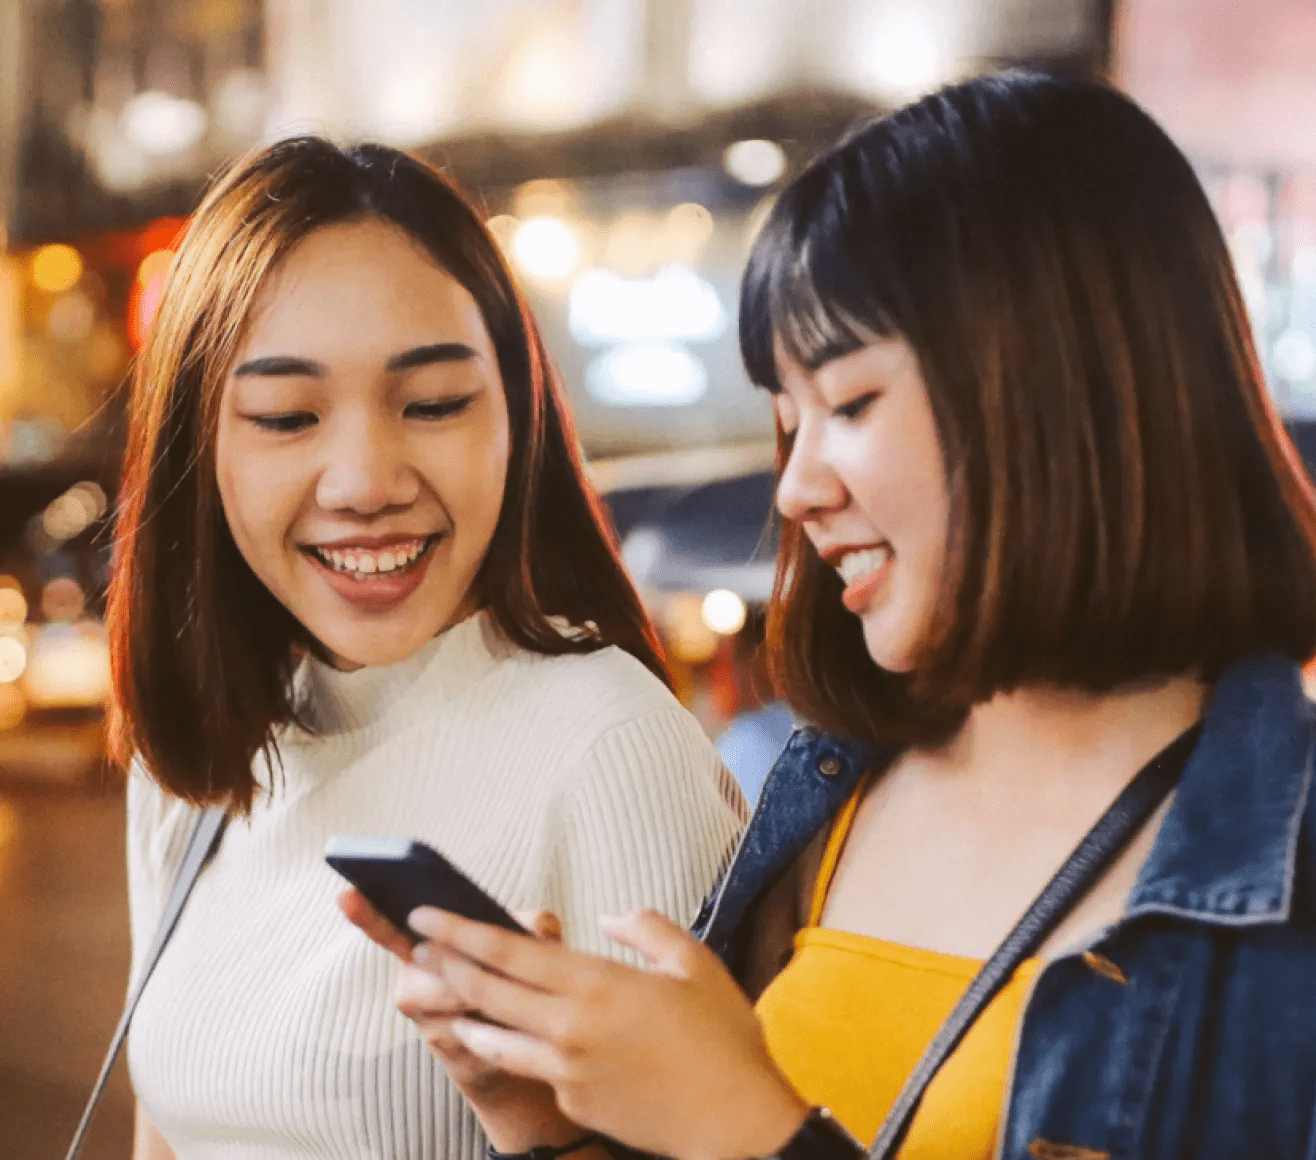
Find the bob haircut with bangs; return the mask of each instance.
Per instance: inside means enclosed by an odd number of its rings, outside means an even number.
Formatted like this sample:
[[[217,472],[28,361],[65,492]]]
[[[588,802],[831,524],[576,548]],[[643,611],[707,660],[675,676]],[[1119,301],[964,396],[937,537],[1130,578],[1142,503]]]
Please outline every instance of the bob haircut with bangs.
[[[511,442],[504,502],[475,590],[506,636],[526,649],[545,654],[584,652],[616,644],[668,683],[656,634],[621,564],[603,507],[584,475],[575,431],[541,335],[481,217],[459,190],[436,169],[379,144],[342,149],[318,137],[282,141],[238,164],[210,190],[184,232],[153,327],[134,372],[108,613],[113,673],[112,752],[124,764],[137,757],[166,790],[192,801],[249,809],[256,787],[251,764],[261,750],[276,760],[275,728],[295,720],[290,678],[297,655],[318,645],[254,575],[232,540],[220,503],[215,468],[215,437],[223,385],[257,296],[282,259],[305,237],[324,226],[357,220],[382,220],[404,231],[473,296],[492,340],[507,400]],[[590,630],[566,636],[549,618],[556,615]]]
[[[869,659],[858,619],[842,608],[840,578],[817,555],[799,524],[785,519],[768,636],[774,679],[793,707],[825,728],[886,744],[926,743],[948,735],[975,704],[1027,682],[1105,691],[1140,678],[1194,672],[1211,680],[1235,657],[1272,649],[1301,662],[1316,652],[1316,508],[1307,476],[1268,399],[1225,240],[1191,165],[1161,129],[1131,101],[1098,82],[1013,72],[953,85],[860,129],[813,162],[782,192],[755,242],[742,284],[739,339],[749,376],[772,392],[780,391],[779,353],[810,371],[879,337],[901,337],[917,355],[939,433],[950,508],[946,561],[933,623],[910,674],[889,674]]]

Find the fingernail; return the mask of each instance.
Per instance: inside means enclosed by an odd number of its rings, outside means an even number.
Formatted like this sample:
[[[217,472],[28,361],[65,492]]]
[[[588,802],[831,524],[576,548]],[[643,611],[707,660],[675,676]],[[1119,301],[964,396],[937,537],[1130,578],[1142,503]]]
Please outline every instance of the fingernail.
[[[427,935],[432,933],[432,921],[433,909],[428,907],[419,907],[410,912],[407,919],[408,925],[419,934]]]
[[[491,1049],[491,1045],[487,1041],[489,1029],[477,1023],[460,1018],[456,1018],[450,1025],[452,1033],[457,1040],[468,1050],[474,1054],[484,1057]]]

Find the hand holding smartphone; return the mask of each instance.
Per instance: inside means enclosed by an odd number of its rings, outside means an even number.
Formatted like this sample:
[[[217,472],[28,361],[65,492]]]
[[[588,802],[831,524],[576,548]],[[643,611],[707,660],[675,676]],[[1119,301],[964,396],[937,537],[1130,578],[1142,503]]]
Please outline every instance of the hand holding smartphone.
[[[325,861],[358,889],[365,898],[414,945],[422,940],[407,924],[408,915],[418,906],[432,906],[477,921],[499,926],[518,933],[529,933],[504,908],[435,850],[422,842],[399,838],[341,835],[330,838],[324,850]]]

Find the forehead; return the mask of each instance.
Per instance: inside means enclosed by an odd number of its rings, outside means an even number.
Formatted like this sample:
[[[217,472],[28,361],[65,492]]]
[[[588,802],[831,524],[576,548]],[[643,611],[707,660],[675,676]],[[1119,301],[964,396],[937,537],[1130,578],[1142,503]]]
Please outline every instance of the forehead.
[[[349,348],[379,344],[394,349],[409,342],[464,341],[480,350],[490,345],[477,303],[461,283],[434,261],[421,245],[401,230],[385,222],[368,220],[321,227],[299,242],[272,273],[257,296],[247,324],[244,349],[292,343],[303,351],[310,345]]]

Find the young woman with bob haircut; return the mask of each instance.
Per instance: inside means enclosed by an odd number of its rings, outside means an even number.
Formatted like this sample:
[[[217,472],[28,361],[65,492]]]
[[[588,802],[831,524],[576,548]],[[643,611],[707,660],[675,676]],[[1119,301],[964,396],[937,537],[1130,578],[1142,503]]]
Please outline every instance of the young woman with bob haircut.
[[[139,1105],[136,1160],[195,1156],[481,1158],[487,1137],[504,1150],[571,1136],[547,1085],[491,1069],[452,1038],[453,993],[409,962],[409,944],[353,894],[341,906],[388,950],[366,939],[340,913],[341,881],[321,858],[326,839],[345,832],[414,837],[436,846],[508,906],[562,915],[534,926],[581,948],[606,949],[593,918],[599,910],[651,905],[687,923],[731,855],[744,804],[701,729],[671,694],[654,631],[621,565],[599,501],[584,476],[571,419],[535,323],[477,212],[444,176],[391,148],[286,140],[235,166],[208,194],[183,235],[149,339],[135,371],[109,611],[115,682],[113,747],[130,764],[128,839],[135,976],[150,942],[199,805],[225,805],[233,817],[142,997],[128,1046]]]
[[[1011,73],[951,86],[865,127],[817,159],[782,192],[754,246],[742,286],[741,343],[750,375],[775,396],[781,444],[778,504],[785,526],[770,631],[778,682],[796,710],[821,726],[796,732],[770,778],[737,855],[691,935],[653,913],[608,919],[606,932],[653,964],[652,973],[422,909],[412,921],[429,942],[418,955],[492,1023],[457,1020],[456,1036],[493,1065],[553,1084],[566,1115],[629,1146],[689,1160],[779,1156],[878,1156],[1084,1160],[1310,1156],[1316,1133],[1316,820],[1311,784],[1316,731],[1299,672],[1316,647],[1316,503],[1267,397],[1225,241],[1192,168],[1164,133],[1129,100],[1097,82]],[[986,1004],[919,1065],[952,1008],[981,994]],[[988,959],[1004,964],[993,986],[968,990]],[[1026,912],[1037,924],[1002,943]]]

